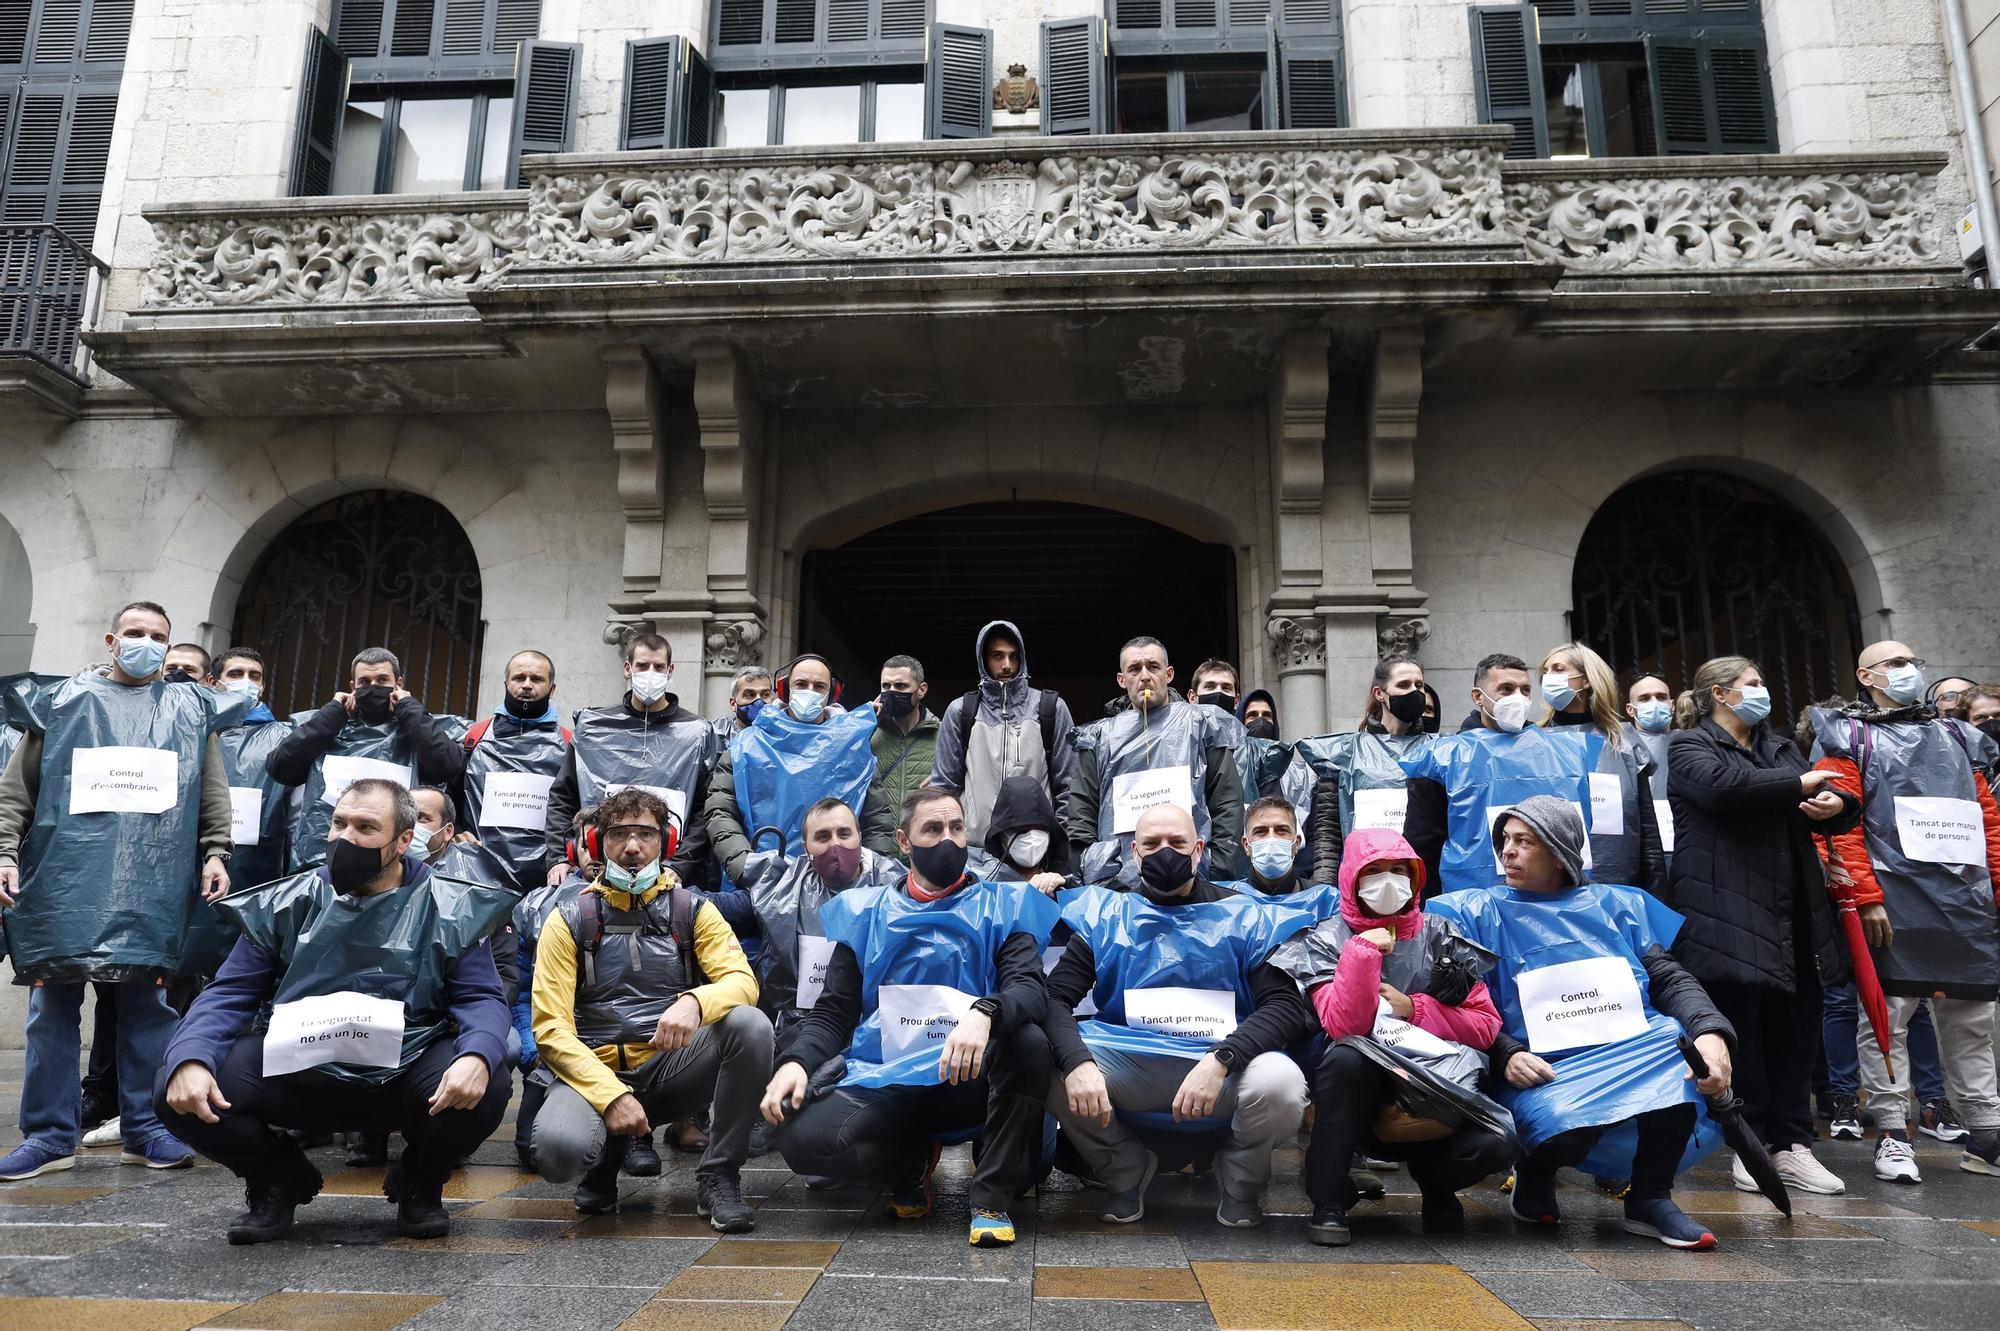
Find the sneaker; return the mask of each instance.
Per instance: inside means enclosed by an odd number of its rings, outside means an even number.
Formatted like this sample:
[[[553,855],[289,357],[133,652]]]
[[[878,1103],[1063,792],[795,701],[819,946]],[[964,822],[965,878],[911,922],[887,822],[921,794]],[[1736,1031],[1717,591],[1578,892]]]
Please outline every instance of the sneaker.
[[[1785,1150],[1773,1153],[1773,1160],[1778,1174],[1789,1190],[1827,1196],[1843,1195],[1846,1191],[1844,1181],[1829,1171],[1813,1154],[1808,1146],[1802,1143]]]
[[[388,1134],[358,1133],[347,1133],[345,1141],[345,1163],[351,1168],[384,1167],[387,1163]]]
[[[1959,1161],[1960,1170],[1968,1172],[2000,1177],[2000,1131],[1989,1131],[1969,1134]]]
[[[675,1122],[668,1127],[673,1149],[683,1153],[699,1154],[705,1152],[710,1144],[710,1137],[701,1123],[692,1119]]]
[[[127,1148],[121,1152],[120,1163],[139,1165],[158,1170],[193,1166],[197,1153],[170,1135],[163,1132],[154,1136],[137,1149]]]
[[[1370,1200],[1382,1200],[1386,1194],[1386,1187],[1379,1175],[1368,1169],[1356,1167],[1350,1169],[1350,1182],[1359,1198]]]
[[[1733,1185],[1736,1190],[1748,1193],[1757,1193],[1761,1191],[1759,1184],[1749,1173],[1740,1156],[1731,1155],[1731,1176]]]
[[[748,1141],[748,1156],[754,1158],[768,1153],[772,1148],[772,1137],[775,1130],[771,1124],[760,1117],[753,1125]]]
[[[921,1166],[896,1184],[892,1192],[889,1210],[895,1218],[907,1220],[921,1219],[929,1214],[933,1205],[932,1177],[942,1151],[942,1144],[935,1142],[927,1143]]]
[[[63,1154],[28,1140],[0,1160],[0,1180],[13,1181],[26,1179],[49,1173],[73,1169],[75,1165],[75,1154]]]
[[[627,1139],[613,1138],[607,1140],[604,1154],[580,1179],[573,1195],[573,1203],[578,1212],[587,1215],[607,1214],[616,1210],[619,1202],[618,1180],[624,1152],[617,1144]]]
[[[1312,1243],[1322,1246],[1348,1246],[1351,1242],[1351,1233],[1344,1210],[1337,1207],[1324,1206],[1315,1208],[1308,1222],[1308,1237]]]
[[[1396,1172],[1402,1167],[1399,1161],[1369,1156],[1365,1154],[1358,1154],[1355,1158],[1355,1167],[1376,1172]]]
[[[734,1169],[697,1174],[697,1214],[710,1220],[711,1228],[720,1233],[730,1234],[747,1232],[755,1228],[755,1212],[745,1201],[741,1191],[740,1174]]]
[[[1225,1192],[1220,1197],[1216,1213],[1217,1222],[1225,1227],[1244,1229],[1261,1226],[1264,1217],[1258,1199],[1254,1198],[1245,1200],[1231,1197]]]
[[[518,1171],[524,1174],[539,1174],[532,1152],[528,1147],[516,1145],[516,1152]]]
[[[660,1176],[663,1164],[651,1135],[634,1137],[628,1147],[621,1170],[627,1176],[648,1178]]]
[[[1917,1123],[1918,1130],[1941,1142],[1956,1143],[1967,1141],[1973,1135],[1959,1121],[1948,1099],[1940,1098],[1924,1102]]]
[[[1145,1194],[1157,1171],[1158,1165],[1157,1157],[1149,1152],[1145,1169],[1137,1186],[1125,1191],[1108,1194],[1099,1214],[1099,1219],[1107,1223],[1124,1224],[1135,1223],[1143,1218],[1145,1209]]]
[[[1599,1192],[1615,1200],[1622,1200],[1629,1196],[1631,1185],[1629,1179],[1620,1179],[1602,1175],[1593,1177],[1593,1183]]]
[[[1441,1193],[1434,1195],[1427,1192],[1422,1196],[1421,1211],[1422,1233],[1436,1235],[1456,1235],[1465,1233],[1465,1210],[1455,1193]]]
[[[1718,1246],[1715,1235],[1690,1218],[1667,1197],[1642,1199],[1628,1199],[1625,1205],[1624,1228],[1627,1233],[1653,1238],[1670,1247],[1689,1250],[1710,1251]]]
[[[969,1244],[974,1247],[1001,1247],[1011,1245],[1016,1241],[1016,1231],[1012,1220],[1005,1212],[981,1208],[973,1208],[968,1235]]]
[[[1517,1221],[1544,1226],[1560,1225],[1561,1216],[1556,1197],[1556,1182],[1553,1174],[1529,1174],[1517,1170],[1514,1179],[1514,1186],[1509,1194],[1509,1211]]]
[[[284,1236],[292,1227],[296,1207],[307,1204],[318,1194],[324,1181],[320,1173],[303,1154],[295,1152],[272,1168],[270,1173],[245,1181],[246,1210],[231,1221],[227,1230],[227,1241],[234,1246],[268,1242]]]
[[[80,1139],[80,1146],[87,1148],[98,1148],[118,1145],[122,1142],[121,1119],[115,1116],[86,1131]]]
[[[1906,1184],[1919,1184],[1921,1179],[1913,1147],[1910,1142],[1892,1135],[1884,1134],[1878,1140],[1875,1155],[1875,1174],[1878,1179]]]
[[[1859,1141],[1863,1139],[1863,1130],[1858,1099],[1855,1095],[1837,1094],[1830,1097],[1829,1132],[1833,1140]]]

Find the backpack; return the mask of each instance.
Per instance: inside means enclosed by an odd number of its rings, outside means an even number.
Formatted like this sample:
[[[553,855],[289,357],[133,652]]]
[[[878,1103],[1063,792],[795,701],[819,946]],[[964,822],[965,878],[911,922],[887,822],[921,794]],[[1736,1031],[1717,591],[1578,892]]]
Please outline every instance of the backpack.
[[[578,992],[596,983],[596,959],[605,935],[602,897],[598,892],[586,890],[579,895],[579,937],[575,942],[582,957],[577,971]],[[669,901],[669,925],[679,953],[684,975],[693,984],[707,982],[694,952],[692,919],[699,903],[694,900],[691,890],[682,885],[677,885],[667,893]]]
[[[1055,724],[1059,697],[1051,690],[1039,690],[1038,720],[1044,747],[1044,759],[1049,772],[1055,771]],[[969,753],[969,742],[977,721],[980,693],[976,689],[960,697],[957,726],[959,747],[962,754]]]
[[[470,727],[462,742],[465,749],[469,755],[484,739],[491,729],[493,717],[489,716],[482,719]],[[558,725],[565,746],[573,744],[573,735],[570,728]]]

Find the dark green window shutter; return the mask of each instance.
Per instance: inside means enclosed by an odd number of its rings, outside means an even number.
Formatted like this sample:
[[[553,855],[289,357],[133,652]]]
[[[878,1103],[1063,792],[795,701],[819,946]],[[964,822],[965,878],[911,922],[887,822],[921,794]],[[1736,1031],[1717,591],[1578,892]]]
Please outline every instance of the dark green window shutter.
[[[575,115],[580,83],[581,45],[576,43],[533,40],[521,42],[518,51],[514,92],[514,121],[507,176],[518,186],[526,184],[519,161],[524,153],[567,152],[573,145]]]
[[[32,10],[28,5],[16,3],[0,5],[0,66],[16,66],[24,63],[27,51],[27,40]]]
[[[992,136],[993,36],[991,30],[936,23],[932,28],[925,92],[925,132],[927,139],[977,138]]]
[[[308,33],[288,189],[293,196],[321,196],[330,192],[347,94],[350,61],[335,39],[316,27]]]
[[[626,92],[620,147],[629,150],[710,146],[714,78],[705,59],[684,37],[674,36],[627,41]]]
[[[340,0],[334,13],[331,33],[332,39],[348,57],[355,59],[377,58],[381,53],[385,0]]]
[[[1111,0],[1112,20],[1115,29],[1120,32],[1135,31],[1157,31],[1165,25],[1166,0]]]
[[[769,6],[767,0],[715,0],[715,29],[717,46],[752,47],[761,45],[767,40],[766,33]]]
[[[1042,132],[1046,134],[1094,134],[1108,131],[1104,19],[1093,17],[1042,21],[1040,33]]]
[[[1653,34],[1646,39],[1656,121],[1662,151],[1673,156],[1778,152],[1774,109],[1769,86],[1766,49],[1761,29],[1715,30],[1692,36]]]
[[[1505,155],[1514,159],[1545,157],[1548,152],[1548,133],[1541,64],[1533,11],[1527,3],[1474,7],[1470,14],[1477,114],[1481,123],[1511,125],[1515,135]]]
[[[1289,129],[1337,129],[1344,124],[1344,62],[1339,40],[1326,37],[1281,38],[1279,44],[1282,127]]]

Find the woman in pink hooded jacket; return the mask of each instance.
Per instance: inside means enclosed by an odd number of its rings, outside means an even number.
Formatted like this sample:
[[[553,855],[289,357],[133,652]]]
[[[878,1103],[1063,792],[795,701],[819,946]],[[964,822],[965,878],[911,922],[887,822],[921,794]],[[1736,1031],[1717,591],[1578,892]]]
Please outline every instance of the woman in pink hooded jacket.
[[[1456,1192],[1508,1166],[1515,1145],[1507,1136],[1473,1125],[1438,1139],[1415,1142],[1380,1142],[1373,1133],[1377,1113],[1390,1102],[1394,1075],[1382,1058],[1355,1046],[1360,1040],[1441,1071],[1447,1079],[1469,1086],[1503,1023],[1480,977],[1493,958],[1420,909],[1426,870],[1417,853],[1399,833],[1371,828],[1348,837],[1340,865],[1340,913],[1279,949],[1270,962],[1293,976],[1309,999],[1328,1041],[1311,1078],[1316,1116],[1304,1169],[1305,1187],[1314,1209],[1308,1232],[1314,1243],[1338,1247],[1351,1241],[1345,1213],[1357,1201],[1348,1166],[1355,1152],[1406,1160],[1421,1190],[1425,1232],[1462,1232],[1465,1217]]]

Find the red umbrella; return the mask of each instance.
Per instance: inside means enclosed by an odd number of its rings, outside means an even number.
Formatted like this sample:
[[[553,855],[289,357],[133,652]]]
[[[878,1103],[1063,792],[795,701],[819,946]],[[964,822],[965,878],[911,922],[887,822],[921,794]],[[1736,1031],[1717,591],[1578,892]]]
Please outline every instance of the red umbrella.
[[[1890,1051],[1891,1036],[1886,1001],[1865,935],[1857,906],[1853,899],[1854,881],[1842,865],[1829,839],[1822,838],[1828,890],[1847,940],[1857,997],[1869,1017],[1875,1038],[1892,1078],[1894,1073]]]

